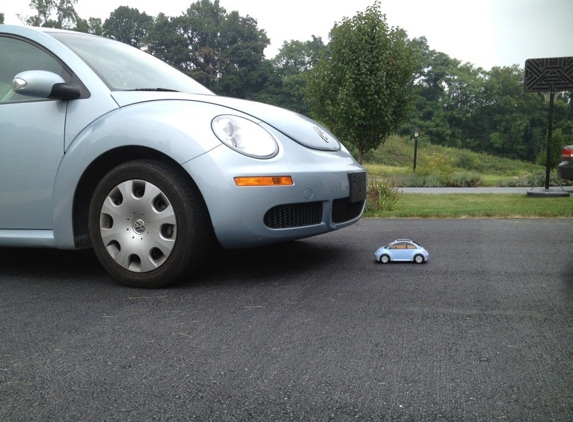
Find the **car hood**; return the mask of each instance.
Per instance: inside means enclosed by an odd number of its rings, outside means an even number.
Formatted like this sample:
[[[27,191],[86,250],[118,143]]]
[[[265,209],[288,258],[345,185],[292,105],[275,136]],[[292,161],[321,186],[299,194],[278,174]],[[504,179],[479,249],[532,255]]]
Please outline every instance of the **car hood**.
[[[153,92],[113,91],[112,96],[120,107],[147,101],[182,100],[202,102],[217,105],[246,114],[273,127],[300,144],[313,149],[329,151],[337,151],[341,149],[341,145],[334,135],[324,126],[305,116],[288,110],[267,104],[227,97],[212,95],[198,95],[177,93]]]

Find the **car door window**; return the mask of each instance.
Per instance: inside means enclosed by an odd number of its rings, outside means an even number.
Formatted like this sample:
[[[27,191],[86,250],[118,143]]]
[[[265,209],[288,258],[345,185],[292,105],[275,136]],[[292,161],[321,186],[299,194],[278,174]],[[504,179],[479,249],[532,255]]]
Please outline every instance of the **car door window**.
[[[391,247],[391,249],[400,250],[406,249],[406,244],[404,243],[397,243]]]
[[[0,49],[4,58],[9,58],[0,61],[0,104],[10,102],[33,101],[42,101],[42,99],[33,98],[15,93],[12,89],[12,81],[17,74],[24,71],[33,70],[39,70],[50,71],[63,77],[68,84],[71,80],[71,76],[59,62],[52,56],[43,50],[28,42],[16,38],[8,37],[0,37]]]

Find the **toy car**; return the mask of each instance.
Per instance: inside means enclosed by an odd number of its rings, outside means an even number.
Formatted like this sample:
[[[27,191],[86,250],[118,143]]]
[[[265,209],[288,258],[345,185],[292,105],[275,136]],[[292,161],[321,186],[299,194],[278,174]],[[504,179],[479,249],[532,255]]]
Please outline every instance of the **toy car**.
[[[429,258],[429,254],[427,250],[416,242],[409,239],[397,239],[390,243],[389,245],[378,248],[374,254],[376,261],[385,264],[396,261],[396,262],[403,261],[412,261],[418,264],[421,264],[427,262]]]

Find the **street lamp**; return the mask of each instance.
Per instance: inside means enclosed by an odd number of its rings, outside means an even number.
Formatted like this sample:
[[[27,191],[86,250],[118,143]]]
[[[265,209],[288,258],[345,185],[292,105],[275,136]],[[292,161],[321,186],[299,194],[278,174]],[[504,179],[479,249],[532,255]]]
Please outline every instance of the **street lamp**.
[[[420,133],[420,130],[417,126],[414,131],[415,146],[414,151],[414,157],[413,170],[415,173],[416,169],[417,155],[418,142],[418,138]]]

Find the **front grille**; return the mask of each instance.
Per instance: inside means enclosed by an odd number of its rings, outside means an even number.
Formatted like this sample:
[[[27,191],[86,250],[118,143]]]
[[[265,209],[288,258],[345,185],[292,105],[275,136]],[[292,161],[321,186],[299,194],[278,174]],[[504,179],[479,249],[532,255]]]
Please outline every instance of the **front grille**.
[[[276,206],[267,211],[264,217],[264,222],[267,227],[274,229],[284,228],[301,227],[320,224],[322,220],[322,202],[310,202],[312,203],[290,204]]]
[[[364,201],[360,201],[352,203],[348,202],[348,198],[341,198],[333,200],[332,219],[333,223],[340,223],[351,220],[359,216],[362,211],[364,205]]]

